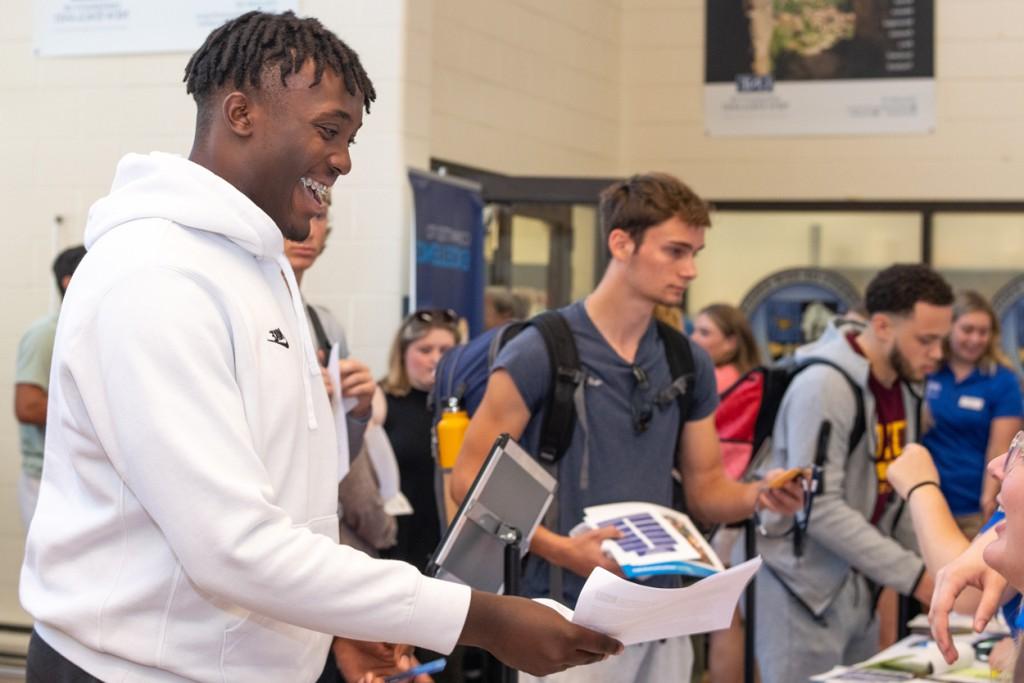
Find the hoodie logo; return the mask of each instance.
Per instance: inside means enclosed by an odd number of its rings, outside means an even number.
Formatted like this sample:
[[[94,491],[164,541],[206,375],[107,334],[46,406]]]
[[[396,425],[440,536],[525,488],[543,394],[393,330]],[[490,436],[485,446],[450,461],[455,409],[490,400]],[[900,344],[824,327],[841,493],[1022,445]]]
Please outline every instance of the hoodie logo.
[[[267,341],[277,344],[285,348],[289,348],[289,343],[285,338],[281,330],[279,328],[268,331],[271,336]]]

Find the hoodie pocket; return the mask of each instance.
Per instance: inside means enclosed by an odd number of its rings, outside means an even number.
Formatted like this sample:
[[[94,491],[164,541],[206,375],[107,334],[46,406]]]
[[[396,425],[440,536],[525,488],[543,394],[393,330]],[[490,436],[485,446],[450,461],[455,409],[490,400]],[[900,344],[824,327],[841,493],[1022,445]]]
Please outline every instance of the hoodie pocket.
[[[246,617],[224,630],[221,654],[221,672],[223,681],[267,681],[314,680],[322,669],[332,637],[280,621],[251,611]],[[316,518],[295,527],[308,528],[311,532],[337,539],[338,519],[335,514]]]

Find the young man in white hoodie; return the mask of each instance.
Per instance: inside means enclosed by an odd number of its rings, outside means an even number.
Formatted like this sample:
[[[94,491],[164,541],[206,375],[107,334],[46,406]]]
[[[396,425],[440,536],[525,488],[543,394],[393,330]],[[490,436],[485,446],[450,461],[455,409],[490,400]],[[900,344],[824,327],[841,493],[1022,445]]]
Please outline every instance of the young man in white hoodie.
[[[36,623],[28,664],[28,681],[311,681],[320,673],[332,634],[360,640],[410,643],[445,652],[459,642],[485,647],[514,667],[541,674],[602,658],[622,648],[615,640],[571,624],[549,609],[524,599],[488,595],[425,577],[403,563],[374,560],[337,543],[337,441],[295,278],[282,250],[282,237],[302,240],[326,188],[352,168],[348,148],[375,93],[355,53],[314,20],[252,12],[215,30],[186,66],[186,82],[198,105],[196,136],[189,159],[163,154],[129,155],[120,162],[110,195],[93,205],[86,230],[87,253],[63,308],[55,342],[45,462],[37,511],[27,542],[20,597]]]

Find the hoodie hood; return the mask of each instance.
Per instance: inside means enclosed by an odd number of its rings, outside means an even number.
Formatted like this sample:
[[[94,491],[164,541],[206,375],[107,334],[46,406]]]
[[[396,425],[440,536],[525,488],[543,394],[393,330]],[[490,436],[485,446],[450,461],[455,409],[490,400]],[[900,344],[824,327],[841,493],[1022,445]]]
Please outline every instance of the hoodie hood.
[[[823,358],[835,363],[862,386],[866,386],[868,375],[870,371],[868,360],[863,356],[855,351],[847,339],[847,335],[858,330],[856,326],[846,323],[837,325],[835,319],[828,324],[824,333],[815,341],[800,347],[796,350],[794,356],[799,361],[811,358]]]
[[[157,152],[148,155],[128,154],[118,164],[110,194],[99,200],[90,208],[85,236],[86,249],[111,230],[129,221],[150,218],[162,218],[190,228],[222,235],[258,258],[274,259],[283,252],[283,236],[271,218],[233,185],[211,171],[181,156]]]
[[[284,254],[282,233],[274,221],[250,199],[229,182],[211,171],[181,156],[157,152],[148,155],[128,154],[119,162],[110,194],[94,203],[89,212],[84,242],[87,249],[115,228],[135,220],[156,218],[168,220],[184,227],[223,236],[261,261],[275,261],[288,286],[297,328],[301,337],[307,371],[304,375],[308,421],[310,429],[318,427],[313,408],[311,375],[319,377],[320,371],[297,281],[290,264]]]

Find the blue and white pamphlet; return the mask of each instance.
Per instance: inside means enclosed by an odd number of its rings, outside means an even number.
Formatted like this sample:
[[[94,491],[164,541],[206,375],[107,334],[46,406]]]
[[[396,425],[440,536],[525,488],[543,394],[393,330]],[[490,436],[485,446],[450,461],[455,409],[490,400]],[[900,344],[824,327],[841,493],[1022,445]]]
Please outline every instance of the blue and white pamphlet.
[[[628,579],[667,574],[702,578],[724,570],[724,565],[688,517],[681,512],[655,504],[642,502],[622,502],[584,508],[584,521],[573,530],[574,534],[593,529],[615,527],[622,534],[621,538],[604,540],[601,548],[619,564]]]

